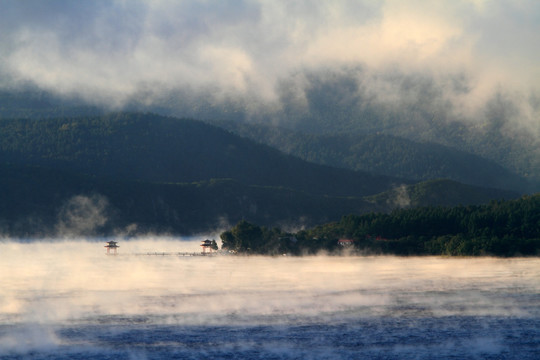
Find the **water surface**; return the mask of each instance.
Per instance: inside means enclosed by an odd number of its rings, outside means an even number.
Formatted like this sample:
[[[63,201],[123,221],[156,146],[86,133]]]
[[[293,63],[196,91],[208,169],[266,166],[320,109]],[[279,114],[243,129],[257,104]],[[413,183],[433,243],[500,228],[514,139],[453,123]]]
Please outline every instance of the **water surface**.
[[[199,251],[198,241],[182,241],[178,239],[147,238],[120,242],[119,256],[106,256],[102,242],[77,240],[62,240],[25,243],[6,241],[0,243],[0,359],[169,359],[173,358],[288,359],[433,359],[540,359],[540,258],[500,259],[493,258],[387,257],[244,257],[228,256],[208,257],[140,256],[134,255],[150,251]]]

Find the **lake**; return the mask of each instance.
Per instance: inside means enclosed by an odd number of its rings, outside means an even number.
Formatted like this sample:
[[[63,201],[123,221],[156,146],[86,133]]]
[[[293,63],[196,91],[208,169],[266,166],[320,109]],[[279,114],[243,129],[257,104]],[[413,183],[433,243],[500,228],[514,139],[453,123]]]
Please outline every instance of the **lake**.
[[[200,251],[200,238],[146,237],[127,241],[119,240],[119,255],[105,256],[105,240],[59,239],[20,242],[7,239],[0,241],[0,359],[11,359],[376,359],[540,359],[540,258],[522,258],[364,257],[360,256],[258,257],[231,256],[193,257],[136,255],[148,252]]]

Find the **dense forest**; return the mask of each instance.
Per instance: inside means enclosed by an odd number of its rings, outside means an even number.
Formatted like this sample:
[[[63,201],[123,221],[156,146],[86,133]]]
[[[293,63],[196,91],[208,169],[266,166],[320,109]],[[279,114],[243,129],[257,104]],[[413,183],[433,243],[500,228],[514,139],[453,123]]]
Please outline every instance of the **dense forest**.
[[[447,180],[433,180],[416,184],[409,180],[313,164],[200,121],[137,113],[113,113],[107,115],[33,119],[0,119],[0,186],[4,192],[0,208],[0,233],[15,236],[51,236],[66,231],[72,234],[95,235],[124,233],[125,229],[188,234],[223,228],[243,219],[266,226],[309,226],[339,220],[343,215],[390,211],[394,209],[428,205],[482,204],[492,199],[510,199],[519,196],[514,192],[466,185]],[[101,220],[78,230],[66,223],[66,207],[71,209],[70,214],[92,210],[92,206],[97,209]],[[87,208],[75,208],[77,198]]]
[[[311,162],[325,165],[419,181],[443,178],[477,186],[512,190],[522,193],[532,193],[540,191],[538,159],[534,136],[505,136],[504,121],[500,119],[503,109],[491,108],[489,112],[490,122],[478,128],[465,126],[459,122],[435,121],[430,114],[415,114],[429,117],[421,122],[418,118],[407,119],[419,109],[386,109],[362,106],[351,113],[347,111],[359,104],[351,103],[343,109],[331,101],[334,89],[312,88],[308,93],[312,109],[308,117],[299,119],[288,113],[287,121],[272,122],[273,126],[268,126],[269,122],[245,121],[241,109],[216,109],[210,104],[198,104],[195,111],[190,103],[164,104],[145,107],[140,104],[127,104],[124,110],[162,114],[182,118],[187,116],[201,119],[242,136]],[[108,113],[106,109],[90,105],[75,97],[60,97],[51,93],[31,87],[17,90],[0,90],[0,119],[41,119],[83,117],[87,118]],[[320,86],[331,85],[317,81]],[[205,107],[213,110],[209,112],[203,111]],[[402,121],[409,126],[399,126]],[[352,79],[340,79],[348,83]]]
[[[221,234],[224,249],[240,253],[255,254],[293,254],[315,254],[323,251],[337,254],[344,253],[409,255],[510,256],[537,256],[540,252],[540,195],[533,195],[510,201],[493,201],[486,205],[476,206],[434,207],[424,207],[397,210],[387,214],[377,213],[344,216],[341,220],[294,233],[287,233],[278,228],[266,228],[243,221]]]
[[[153,232],[185,235],[218,230],[244,219],[266,225],[310,226],[338,219],[345,213],[364,213],[377,207],[363,198],[320,196],[281,187],[246,185],[232,179],[222,179],[185,183],[160,183],[101,178],[55,169],[33,166],[0,165],[0,187],[4,191],[0,203],[0,235],[22,237],[42,237],[72,235],[85,236],[131,234]],[[77,227],[77,222],[85,223],[85,227]]]
[[[362,196],[374,194],[390,189],[397,183],[412,183],[403,179],[317,165],[283,153],[266,145],[261,145],[200,121],[164,117],[153,114],[117,113],[103,116],[47,119],[0,119],[0,162],[51,167],[59,169],[67,169],[96,176],[144,181],[176,183],[228,178],[237,180],[247,185],[280,186],[319,195],[342,196]]]
[[[540,190],[540,185],[531,182],[513,173],[494,162],[458,149],[430,142],[418,142],[394,136],[379,133],[357,134],[345,133],[328,135],[297,132],[281,127],[229,121],[214,121],[214,123],[242,136],[261,142],[310,162],[379,174],[396,176],[420,181],[442,178],[479,186],[513,190],[523,193]]]
[[[46,91],[30,86],[19,89],[0,89],[0,119],[38,119],[55,118],[71,116],[92,116],[101,115],[107,112],[105,109],[92,105],[76,97],[62,97]]]

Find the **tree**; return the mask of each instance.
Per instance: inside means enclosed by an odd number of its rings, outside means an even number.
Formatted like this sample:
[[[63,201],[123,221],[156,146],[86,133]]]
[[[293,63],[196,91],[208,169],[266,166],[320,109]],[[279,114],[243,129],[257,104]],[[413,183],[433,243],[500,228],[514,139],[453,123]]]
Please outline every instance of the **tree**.
[[[237,251],[239,247],[236,241],[237,240],[235,236],[233,235],[232,230],[230,230],[223,232],[220,236],[220,237],[222,241],[222,248],[225,249]]]

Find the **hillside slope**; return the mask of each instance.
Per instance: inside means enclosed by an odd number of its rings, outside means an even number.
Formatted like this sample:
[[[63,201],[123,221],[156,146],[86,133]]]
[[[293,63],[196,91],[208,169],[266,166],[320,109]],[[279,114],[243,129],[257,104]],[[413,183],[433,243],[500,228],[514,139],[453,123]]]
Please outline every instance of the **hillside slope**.
[[[268,226],[302,227],[338,220],[344,215],[388,211],[403,206],[403,189],[407,189],[406,195],[421,204],[450,205],[458,199],[464,204],[485,203],[492,199],[511,198],[518,194],[492,189],[488,190],[445,181],[436,182],[437,186],[426,184],[413,185],[405,180],[312,164],[199,121],[169,118],[154,115],[122,114],[85,118],[0,120],[0,187],[5,195],[0,203],[0,234],[23,236],[96,235],[152,231],[188,234],[216,229],[245,220]]]
[[[365,197],[379,207],[400,208],[412,208],[426,206],[442,206],[449,207],[463,205],[467,205],[484,204],[492,200],[513,199],[519,197],[516,192],[481,187],[459,183],[448,179],[434,179],[410,185],[404,185],[376,195]]]
[[[313,164],[292,156],[284,154],[272,148],[235,135],[217,127],[193,120],[168,118],[150,114],[130,114],[122,113],[98,117],[31,120],[0,120],[0,162],[51,167],[59,169],[66,169],[95,176],[156,182],[187,182],[207,180],[215,178],[230,178],[247,185],[280,186],[312,194],[338,196],[362,196],[379,193],[407,181],[395,178]]]
[[[149,111],[160,114],[207,119],[240,135],[268,145],[311,162],[379,174],[419,180],[446,178],[473,185],[508,189],[524,193],[540,192],[540,174],[538,136],[524,128],[516,132],[507,132],[504,104],[497,104],[486,113],[488,117],[485,122],[471,121],[468,127],[463,121],[445,121],[445,117],[437,119],[431,111],[422,111],[415,106],[409,107],[398,104],[388,107],[373,106],[370,99],[356,98],[348,91],[345,98],[356,99],[351,103],[341,103],[343,93],[332,86],[339,84],[320,79],[315,82],[321,87],[310,88],[307,94],[310,111],[302,115],[293,113],[273,114],[269,119],[260,113],[260,122],[252,118],[249,124],[242,123],[248,118],[241,107],[220,107],[210,102],[195,103],[183,101],[190,96],[186,93],[167,96],[152,106],[135,100],[124,107],[133,111]],[[30,118],[34,119],[98,115],[105,113],[109,110],[91,105],[76,97],[63,97],[28,85],[21,89],[0,89],[0,118]],[[346,85],[356,77],[337,77]],[[266,125],[270,124],[280,124],[296,132]]]
[[[192,183],[166,184],[96,178],[62,170],[31,166],[0,165],[0,187],[4,194],[0,206],[0,235],[26,237],[131,234],[151,231],[161,233],[188,234],[218,230],[244,219],[267,226],[295,227],[310,226],[330,221],[335,221],[345,214],[353,213],[357,214],[375,210],[385,211],[360,198],[351,198],[309,195],[304,192],[281,188],[245,185],[233,180],[215,180]]]
[[[389,135],[377,134],[346,134],[318,135],[297,132],[278,127],[270,127],[259,124],[250,124],[235,122],[215,121],[214,123],[239,135],[266,144],[310,162],[361,171],[422,181],[440,178],[445,178],[471,185],[512,190],[523,193],[539,190],[525,179],[490,160],[459,150],[438,144],[425,142],[418,142]]]

